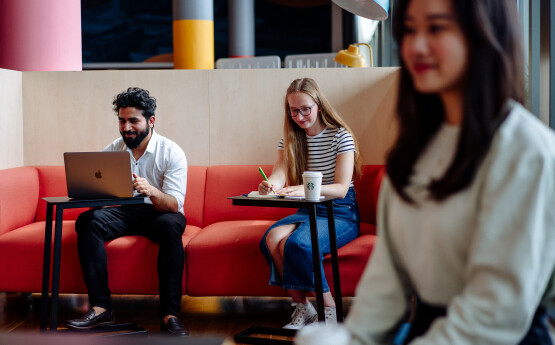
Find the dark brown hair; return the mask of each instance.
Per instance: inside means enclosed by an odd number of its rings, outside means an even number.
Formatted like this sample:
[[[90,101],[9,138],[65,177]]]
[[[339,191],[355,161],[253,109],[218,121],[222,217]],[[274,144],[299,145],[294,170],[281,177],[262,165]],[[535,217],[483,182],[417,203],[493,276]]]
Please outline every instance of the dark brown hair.
[[[443,177],[432,182],[428,188],[434,200],[442,200],[470,185],[491,144],[495,132],[508,115],[506,105],[510,99],[522,103],[524,99],[524,67],[516,4],[515,0],[465,0],[463,1],[451,1],[458,23],[468,43],[468,69],[466,73],[463,94],[463,113],[460,136],[454,159]],[[442,102],[437,94],[422,94],[416,91],[411,78],[400,56],[401,66],[401,73],[397,106],[397,114],[399,122],[399,135],[387,158],[387,173],[395,189],[404,200],[412,202],[405,190],[416,162],[442,124],[445,116]],[[393,31],[396,39],[400,46],[403,42],[405,13],[411,0],[397,0],[393,18]]]

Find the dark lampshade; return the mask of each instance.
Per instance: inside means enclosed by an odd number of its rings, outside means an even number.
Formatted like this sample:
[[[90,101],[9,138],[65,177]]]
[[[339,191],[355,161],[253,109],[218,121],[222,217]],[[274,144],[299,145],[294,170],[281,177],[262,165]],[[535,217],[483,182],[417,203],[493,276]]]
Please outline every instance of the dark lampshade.
[[[331,0],[335,3],[342,8],[359,16],[375,20],[384,20],[388,18],[389,0]]]

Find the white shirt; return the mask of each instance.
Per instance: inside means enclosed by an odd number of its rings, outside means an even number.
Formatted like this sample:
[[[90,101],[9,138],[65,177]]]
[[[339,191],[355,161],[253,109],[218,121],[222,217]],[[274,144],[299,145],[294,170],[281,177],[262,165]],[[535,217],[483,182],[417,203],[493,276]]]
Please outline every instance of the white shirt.
[[[181,148],[175,143],[169,139],[159,135],[154,130],[144,153],[138,160],[134,159],[131,149],[129,149],[121,137],[105,147],[103,151],[128,151],[130,155],[131,165],[131,174],[135,173],[140,177],[145,178],[149,184],[157,188],[166,194],[173,196],[178,201],[178,212],[184,213],[183,208],[186,193],[187,177],[187,162],[185,154]],[[146,203],[151,203],[150,198],[146,198]]]
[[[416,206],[405,203],[394,190],[386,177],[382,186],[378,211],[378,240],[356,292],[356,298],[345,323],[353,335],[353,344],[391,344],[394,335],[407,310],[406,295],[411,292],[407,281],[403,280],[403,272],[423,301],[430,304],[447,307],[448,316],[437,319],[423,336],[415,339],[410,345],[455,344],[459,345],[498,344],[517,344],[526,334],[555,268],[555,136],[549,129],[520,105],[515,103],[511,112],[494,136],[491,146],[470,186],[440,202],[429,199],[425,187],[431,178],[442,176],[452,158],[458,138],[457,127],[443,126],[417,163],[407,192],[416,200]],[[391,246],[397,254],[401,276],[394,266],[394,259],[383,234],[389,235]]]

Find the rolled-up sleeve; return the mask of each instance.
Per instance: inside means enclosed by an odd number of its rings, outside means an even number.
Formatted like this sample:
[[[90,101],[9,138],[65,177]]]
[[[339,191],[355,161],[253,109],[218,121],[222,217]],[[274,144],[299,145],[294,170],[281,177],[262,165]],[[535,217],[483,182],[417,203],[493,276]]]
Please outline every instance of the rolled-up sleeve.
[[[172,196],[178,201],[178,210],[182,210],[186,194],[187,180],[187,161],[184,152],[178,147],[173,147],[170,152],[170,158],[164,176],[162,186],[162,191],[167,194]]]

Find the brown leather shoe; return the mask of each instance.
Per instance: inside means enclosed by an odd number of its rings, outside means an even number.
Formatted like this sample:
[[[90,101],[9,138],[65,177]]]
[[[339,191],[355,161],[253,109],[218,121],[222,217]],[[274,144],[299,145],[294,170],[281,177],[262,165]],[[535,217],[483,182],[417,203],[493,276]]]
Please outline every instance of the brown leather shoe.
[[[83,317],[77,319],[69,320],[66,323],[67,326],[74,329],[86,330],[91,329],[95,327],[106,325],[115,324],[115,319],[113,314],[111,310],[107,310],[97,316],[95,310],[91,308]]]
[[[173,317],[168,319],[167,323],[165,323],[162,319],[161,324],[161,329],[162,331],[172,335],[181,336],[187,336],[190,334],[189,333],[185,328],[181,322],[175,317]]]

